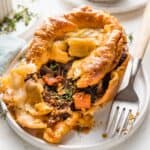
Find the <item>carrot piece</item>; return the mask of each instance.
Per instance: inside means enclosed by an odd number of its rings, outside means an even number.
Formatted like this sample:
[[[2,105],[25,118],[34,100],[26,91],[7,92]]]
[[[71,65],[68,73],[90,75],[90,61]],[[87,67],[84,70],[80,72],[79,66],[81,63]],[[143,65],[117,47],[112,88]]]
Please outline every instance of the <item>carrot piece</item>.
[[[54,77],[49,77],[45,75],[44,77],[43,75],[43,79],[46,84],[50,86],[52,86],[62,81],[63,79],[64,78],[60,76]]]
[[[91,96],[92,95],[81,92],[77,92],[79,93],[75,93],[73,96],[75,107],[77,109],[89,109],[91,106]]]

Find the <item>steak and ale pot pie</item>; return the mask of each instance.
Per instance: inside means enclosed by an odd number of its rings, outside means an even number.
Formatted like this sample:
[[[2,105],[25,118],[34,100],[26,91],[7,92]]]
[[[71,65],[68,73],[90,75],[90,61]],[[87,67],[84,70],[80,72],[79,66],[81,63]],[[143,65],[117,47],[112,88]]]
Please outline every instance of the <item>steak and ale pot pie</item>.
[[[3,99],[17,123],[28,132],[35,136],[39,137],[51,143],[60,143],[65,135],[73,129],[78,130],[91,129],[94,123],[93,116],[95,111],[108,102],[112,100],[116,93],[128,63],[129,57],[127,49],[127,43],[126,36],[122,27],[116,18],[104,12],[94,10],[89,7],[82,7],[62,16],[58,18],[48,18],[35,33],[26,53],[25,59],[21,60],[15,67],[10,70],[8,74],[2,77],[1,90],[3,94]]]

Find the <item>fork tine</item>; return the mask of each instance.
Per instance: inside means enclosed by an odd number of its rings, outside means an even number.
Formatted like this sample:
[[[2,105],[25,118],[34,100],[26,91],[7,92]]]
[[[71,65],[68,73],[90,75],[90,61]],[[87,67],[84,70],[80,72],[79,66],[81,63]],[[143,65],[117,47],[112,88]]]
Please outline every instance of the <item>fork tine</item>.
[[[130,110],[126,111],[126,115],[125,113],[126,117],[126,120],[124,117],[125,121],[124,119],[124,125],[123,125],[121,130],[120,133],[121,134],[124,127],[125,131],[124,134],[127,134],[132,128],[134,124],[136,118],[137,110],[139,109],[131,109],[133,110],[129,109]]]
[[[129,111],[129,113],[126,127],[127,132],[129,132],[132,128],[135,121],[138,110],[135,110],[133,109]],[[131,116],[130,117],[130,115],[131,115]]]
[[[117,135],[120,136],[122,132],[126,122],[128,118],[129,112],[125,107],[124,110],[123,118],[120,124],[120,128],[119,131]]]
[[[112,106],[109,117],[108,118],[107,126],[105,132],[105,133],[109,133],[109,132],[111,128],[111,126],[115,117],[116,112],[117,114],[116,106],[115,108],[113,103]]]
[[[119,124],[121,117],[123,113],[123,109],[119,106],[117,106],[116,109],[118,110],[117,115],[115,122],[114,127],[112,130],[111,136],[114,136],[117,130],[117,128]]]

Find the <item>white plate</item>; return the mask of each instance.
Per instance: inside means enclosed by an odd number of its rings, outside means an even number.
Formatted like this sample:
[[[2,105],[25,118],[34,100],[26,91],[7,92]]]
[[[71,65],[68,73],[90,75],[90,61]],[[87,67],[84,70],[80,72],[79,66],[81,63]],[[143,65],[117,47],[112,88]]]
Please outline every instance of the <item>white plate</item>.
[[[95,114],[96,123],[94,128],[88,133],[80,133],[73,131],[65,137],[62,144],[57,145],[49,144],[44,141],[33,136],[24,131],[15,121],[11,116],[9,112],[7,114],[7,121],[11,128],[23,139],[29,143],[39,148],[49,150],[49,149],[56,150],[60,150],[60,148],[63,150],[73,149],[75,150],[79,149],[86,150],[103,150],[117,145],[129,138],[138,128],[142,123],[146,114],[148,108],[149,102],[149,97],[150,97],[148,81],[147,75],[143,69],[140,69],[135,82],[135,88],[137,92],[140,99],[139,114],[133,128],[129,134],[125,136],[110,138],[102,138],[102,135],[106,126],[106,121],[109,113],[110,105],[109,103],[106,107],[105,107]],[[7,110],[6,106],[2,101],[2,106],[3,110]]]
[[[67,3],[68,5],[76,7],[83,5],[88,5],[94,7],[94,8],[99,9],[112,13],[123,13],[139,9],[142,7],[146,6],[144,5],[149,1],[147,0],[118,0],[118,2],[112,3],[108,3],[100,2],[98,3],[94,2],[96,3],[86,0],[60,0]]]

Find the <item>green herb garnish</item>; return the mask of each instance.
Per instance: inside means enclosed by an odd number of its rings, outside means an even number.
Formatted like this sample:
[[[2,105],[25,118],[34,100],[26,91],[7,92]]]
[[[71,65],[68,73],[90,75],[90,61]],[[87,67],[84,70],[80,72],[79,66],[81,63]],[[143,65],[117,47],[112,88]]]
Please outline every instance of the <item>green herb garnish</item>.
[[[62,98],[69,101],[72,100],[72,97],[76,89],[76,87],[73,82],[74,81],[68,80],[66,80],[65,86],[64,90],[65,88],[65,94],[62,95]]]
[[[12,16],[6,17],[0,22],[0,33],[6,33],[16,31],[16,24],[20,21],[22,21],[24,24],[25,25],[27,26],[30,22],[34,16],[36,16],[35,14],[29,11],[29,9],[23,6],[19,5],[18,8],[19,9],[17,13],[16,11]]]
[[[64,94],[63,95],[59,95],[57,92],[51,91],[51,97],[58,100],[60,99],[63,100],[71,101],[72,99],[73,93],[72,89],[66,89]]]
[[[53,72],[57,72],[58,70],[59,64],[55,63],[57,62],[52,62],[49,66],[49,67]]]
[[[71,89],[66,89],[65,92],[65,94],[61,95],[61,99],[64,99],[68,101],[72,100],[73,92],[73,90]]]
[[[51,96],[51,98],[58,100],[64,100],[71,101],[72,99],[72,97],[75,91],[76,87],[71,81],[66,80],[67,84],[67,86],[66,86],[61,90],[64,90],[64,93],[62,95],[57,93],[56,91],[52,90],[50,90]]]
[[[51,98],[58,99],[60,99],[60,96],[58,95],[59,94],[54,91],[51,91]]]
[[[5,121],[7,116],[7,111],[4,111],[0,113],[0,118],[4,119]]]
[[[129,43],[131,44],[133,41],[133,35],[130,33],[128,36]]]

